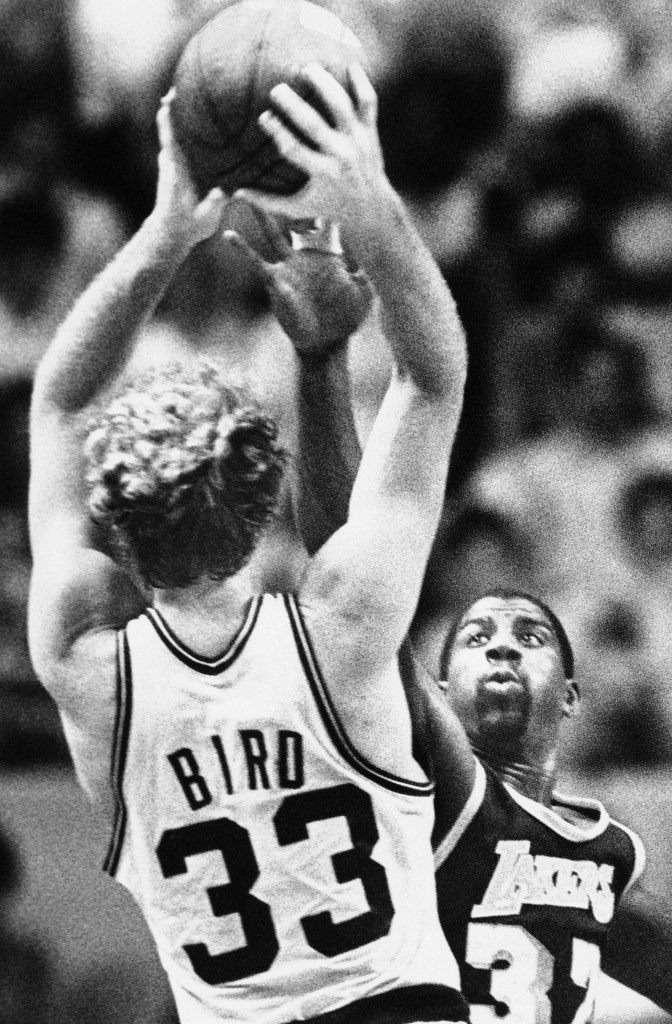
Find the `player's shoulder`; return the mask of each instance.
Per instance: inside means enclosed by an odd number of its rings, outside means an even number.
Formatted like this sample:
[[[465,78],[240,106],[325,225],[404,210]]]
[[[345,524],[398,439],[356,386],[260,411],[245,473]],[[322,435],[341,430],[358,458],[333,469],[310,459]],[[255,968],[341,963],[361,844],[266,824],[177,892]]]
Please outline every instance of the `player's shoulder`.
[[[488,765],[476,758],[477,767],[472,791],[462,816],[462,832],[468,827],[479,827],[490,833],[494,830],[501,835],[517,830],[572,844],[588,844],[599,842],[602,847],[615,849],[625,855],[630,852],[637,858],[643,849],[641,839],[633,830],[612,818],[603,804],[597,799],[554,792],[550,805],[527,796]],[[456,844],[456,829],[452,829],[451,846]]]
[[[505,787],[513,801],[527,814],[534,818],[564,845],[575,846],[588,855],[601,861],[613,863],[617,868],[627,889],[641,874],[645,865],[645,851],[641,838],[629,827],[614,819],[600,800],[590,797],[564,794],[555,790],[550,807],[523,796],[505,783],[499,783]]]
[[[603,836],[612,841],[623,844],[636,850],[643,846],[641,838],[628,826],[615,819],[599,799],[584,796],[569,795],[556,791],[553,795],[552,811],[559,815],[561,820],[578,829],[580,834],[585,834],[589,837]]]
[[[113,688],[116,676],[116,631],[138,614],[147,603],[146,598],[127,574],[106,555],[94,549],[80,547],[62,552],[62,559],[53,563],[54,571],[50,573],[36,573],[31,584],[29,619],[29,636],[31,656],[38,676],[63,712],[77,720],[87,713],[87,702],[92,704],[92,688],[99,692]]]
[[[74,646],[90,632],[121,627],[138,614],[148,604],[148,595],[143,593],[130,576],[107,555],[93,548],[65,544],[54,558],[34,569],[31,585],[30,602],[30,624],[33,637],[41,642],[52,659],[56,661],[67,660]]]
[[[516,807],[562,839],[584,843],[603,838],[632,845],[639,839],[630,829],[614,820],[602,802],[596,798],[579,795],[567,794],[554,790],[550,804],[546,804],[527,796],[505,780],[498,779],[494,772],[488,772],[490,792],[497,789],[500,794],[505,794],[511,806]]]

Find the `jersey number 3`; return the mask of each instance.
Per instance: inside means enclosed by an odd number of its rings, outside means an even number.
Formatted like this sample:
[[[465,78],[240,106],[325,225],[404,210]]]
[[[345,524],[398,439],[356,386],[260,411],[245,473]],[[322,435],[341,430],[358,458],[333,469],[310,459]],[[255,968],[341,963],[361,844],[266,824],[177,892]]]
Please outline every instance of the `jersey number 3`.
[[[551,1024],[552,1005],[548,994],[553,983],[554,958],[545,946],[521,926],[485,923],[469,923],[467,935],[466,960],[472,967],[491,970],[491,995],[507,1009],[505,1015],[510,1024]],[[600,950],[595,944],[573,937],[571,977],[574,984],[587,990],[586,995],[575,1015],[572,1024],[585,1024],[592,1019],[595,999],[595,987],[600,971]],[[471,1024],[490,1024],[501,1017],[491,1005],[471,1005]]]
[[[187,873],[187,858],[210,851],[220,852],[229,876],[229,883],[208,888],[207,893],[214,917],[237,914],[246,940],[245,946],[213,955],[203,942],[185,944],[184,949],[197,976],[209,984],[224,984],[265,971],[271,966],[280,950],[270,906],[250,893],[259,876],[259,868],[248,830],[230,819],[223,817],[165,831],[157,848],[157,855],[164,877],[168,878]],[[331,857],[335,878],[340,883],[360,879],[369,907],[366,912],[336,923],[328,911],[302,917],[301,923],[308,946],[329,958],[369,943],[388,934],[395,913],[384,868],[370,857],[379,836],[371,800],[368,794],[350,783],[335,787],[293,794],[284,799],[274,818],[275,831],[280,847],[308,840],[308,823],[340,817],[347,821],[353,848],[338,852]]]

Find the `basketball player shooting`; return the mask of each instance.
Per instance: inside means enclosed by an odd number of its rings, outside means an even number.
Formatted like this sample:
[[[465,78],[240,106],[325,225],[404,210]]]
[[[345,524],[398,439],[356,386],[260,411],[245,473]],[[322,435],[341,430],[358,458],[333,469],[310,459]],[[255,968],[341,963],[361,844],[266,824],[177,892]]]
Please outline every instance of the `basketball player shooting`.
[[[330,124],[288,86],[277,89],[264,129],[310,181],[285,203],[290,218],[326,217],[342,225],[344,245],[378,291],[395,370],[356,478],[347,521],[309,563],[297,594],[260,594],[254,584],[258,542],[274,511],[286,459],[275,424],[254,402],[197,359],[124,380],[136,336],[192,247],[218,228],[224,197],[216,190],[200,201],[172,135],[168,103],[158,115],[161,144],[156,207],[131,241],[80,298],[48,349],[36,375],[31,426],[30,524],[33,561],[29,616],[30,649],[39,676],[58,704],[78,778],[110,825],[107,871],[131,891],[147,920],[184,1023],[327,1024],[467,1020],[456,964],[441,931],[436,905],[430,837],[433,823],[432,785],[413,756],[410,720],[397,663],[397,652],[410,623],[439,516],[447,472],[449,445],[459,415],[465,379],[465,341],[451,294],[385,176],[375,126],[375,94],[362,72],[352,69],[352,97],[316,67],[304,73],[328,113]],[[280,200],[257,193],[244,198],[271,205]]]

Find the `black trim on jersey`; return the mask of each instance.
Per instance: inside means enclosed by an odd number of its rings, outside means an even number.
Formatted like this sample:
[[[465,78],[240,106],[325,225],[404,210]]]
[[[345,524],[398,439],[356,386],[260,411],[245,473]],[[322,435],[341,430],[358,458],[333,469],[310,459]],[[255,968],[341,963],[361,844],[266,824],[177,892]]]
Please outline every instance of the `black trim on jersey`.
[[[431,781],[419,782],[402,778],[386,771],[374,765],[355,749],[341,723],[326,686],[308,634],[296,596],[292,594],[282,594],[285,604],[299,655],[306,677],[327,731],[338,752],[351,767],[370,780],[398,793],[419,796],[433,796],[435,786]]]
[[[177,637],[160,612],[154,608],[148,608],[142,613],[148,618],[162,641],[176,658],[193,670],[204,675],[217,675],[229,668],[243,650],[252,633],[260,611],[263,596],[257,596],[252,599],[241,627],[221,654],[212,659],[195,653]]]
[[[420,984],[391,990],[358,1000],[347,1005],[292,1024],[412,1024],[419,1021],[456,1021],[469,1022],[469,1007],[463,996],[456,989],[437,984]]]
[[[123,794],[123,781],[127,756],[132,707],[131,663],[128,641],[125,631],[119,630],[117,634],[116,710],[112,752],[111,775],[111,785],[115,800],[115,812],[111,840],[103,865],[103,870],[113,876],[116,874],[126,829],[127,811]]]

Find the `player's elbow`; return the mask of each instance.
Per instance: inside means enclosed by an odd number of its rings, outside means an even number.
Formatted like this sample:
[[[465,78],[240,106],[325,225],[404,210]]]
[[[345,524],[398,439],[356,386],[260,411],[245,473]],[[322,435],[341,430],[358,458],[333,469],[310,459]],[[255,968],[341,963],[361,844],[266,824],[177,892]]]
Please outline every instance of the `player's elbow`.
[[[410,359],[406,364],[398,365],[396,369],[400,380],[409,382],[427,402],[444,403],[448,409],[453,409],[457,406],[461,407],[467,376],[467,360],[466,347],[461,345],[450,351],[445,351],[438,345],[432,358]]]

